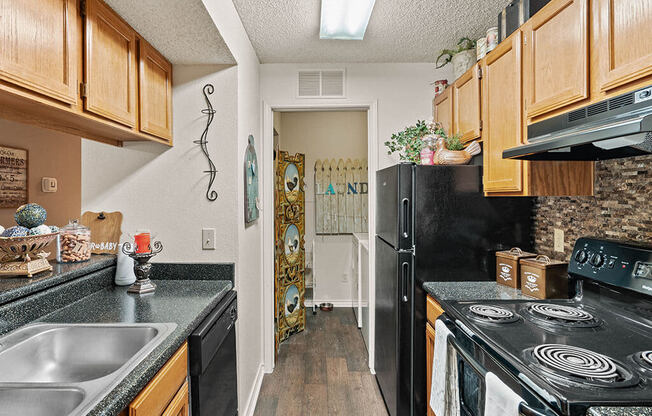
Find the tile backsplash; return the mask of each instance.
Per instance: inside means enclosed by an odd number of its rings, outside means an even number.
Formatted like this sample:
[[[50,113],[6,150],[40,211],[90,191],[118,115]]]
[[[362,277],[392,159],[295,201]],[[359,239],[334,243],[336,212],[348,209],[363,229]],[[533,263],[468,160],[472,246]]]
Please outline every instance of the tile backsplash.
[[[643,244],[652,244],[652,155],[631,158],[617,159],[596,162],[595,173],[595,191],[592,197],[538,197],[534,209],[534,244],[537,252],[561,260],[569,260],[575,239],[584,236],[595,236],[601,238],[631,241]],[[554,251],[554,228],[564,230],[564,253]]]

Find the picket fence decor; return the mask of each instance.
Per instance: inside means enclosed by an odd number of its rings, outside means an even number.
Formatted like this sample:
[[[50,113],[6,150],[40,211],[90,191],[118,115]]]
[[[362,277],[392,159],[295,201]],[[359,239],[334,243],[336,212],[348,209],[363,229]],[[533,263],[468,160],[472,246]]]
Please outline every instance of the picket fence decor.
[[[348,234],[356,232],[368,233],[368,167],[366,159],[331,160],[315,161],[315,234]]]

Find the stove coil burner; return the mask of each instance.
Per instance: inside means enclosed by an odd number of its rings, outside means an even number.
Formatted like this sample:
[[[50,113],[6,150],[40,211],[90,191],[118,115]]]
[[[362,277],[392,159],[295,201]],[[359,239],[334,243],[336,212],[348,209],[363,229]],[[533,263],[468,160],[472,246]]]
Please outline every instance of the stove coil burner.
[[[527,311],[529,316],[535,322],[554,327],[569,328],[590,328],[599,326],[601,321],[588,312],[582,309],[574,307],[549,303],[535,303],[528,306]]]
[[[635,363],[648,372],[652,372],[652,350],[635,353],[632,357]]]
[[[623,365],[604,355],[582,348],[559,344],[545,344],[535,347],[532,351],[532,358],[545,372],[564,380],[578,383],[584,386],[589,385],[601,387],[619,387],[630,386],[638,383],[638,378]]]
[[[516,322],[519,318],[511,311],[507,309],[491,305],[472,305],[467,308],[467,315],[477,321],[485,323],[494,323],[499,324]]]

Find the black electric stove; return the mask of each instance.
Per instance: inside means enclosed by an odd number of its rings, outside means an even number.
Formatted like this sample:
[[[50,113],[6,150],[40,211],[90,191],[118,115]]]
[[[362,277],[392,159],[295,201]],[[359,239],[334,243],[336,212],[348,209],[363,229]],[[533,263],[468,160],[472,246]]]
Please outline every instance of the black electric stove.
[[[577,240],[569,268],[569,274],[575,294],[571,300],[529,300],[448,302],[444,318],[462,351],[481,379],[487,370],[494,372],[529,404],[521,414],[575,416],[584,415],[590,406],[652,406],[652,249],[585,237]],[[461,405],[463,415],[482,416],[482,398]],[[461,386],[462,403],[469,387]]]

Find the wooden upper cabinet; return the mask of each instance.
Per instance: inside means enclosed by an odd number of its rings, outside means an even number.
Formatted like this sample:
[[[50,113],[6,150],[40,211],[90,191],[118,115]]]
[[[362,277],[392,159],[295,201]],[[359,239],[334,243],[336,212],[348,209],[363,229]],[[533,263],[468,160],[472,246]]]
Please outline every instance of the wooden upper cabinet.
[[[172,136],[172,66],[165,58],[143,39],[139,39],[139,101],[140,131],[166,139],[171,140]]]
[[[652,74],[652,0],[596,0],[598,5],[596,14],[593,20],[594,27],[597,31],[598,45],[593,46],[599,48],[598,58],[601,91],[607,91],[646,76]]]
[[[453,96],[453,134],[459,134],[463,143],[477,138],[481,136],[481,100],[480,73],[480,67],[476,64],[456,80],[452,86]]]
[[[136,48],[136,32],[128,25],[112,10],[100,0],[87,0],[86,7],[85,72],[85,87],[83,92],[86,110],[106,118],[131,127],[135,126],[137,117]]]
[[[523,161],[502,159],[502,150],[523,144],[522,108],[521,51],[522,34],[518,31],[508,39],[504,41],[486,57],[483,63],[483,140],[484,188],[485,192],[519,192],[523,190]]]
[[[77,9],[75,0],[0,0],[0,79],[68,104],[76,104],[78,95],[77,62],[78,52],[76,42],[78,38],[76,22]]]
[[[527,22],[523,27],[524,61],[524,85],[526,97],[526,117],[531,118],[557,109],[589,97],[589,47],[588,0],[553,0]]]
[[[453,126],[453,100],[452,87],[447,88],[438,96],[434,100],[435,121],[439,122],[442,126],[447,134],[451,134]]]

